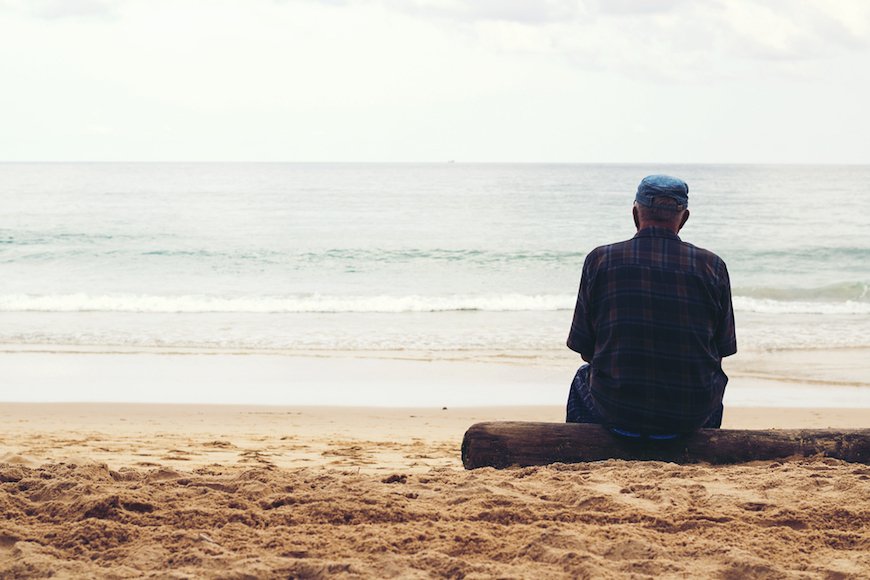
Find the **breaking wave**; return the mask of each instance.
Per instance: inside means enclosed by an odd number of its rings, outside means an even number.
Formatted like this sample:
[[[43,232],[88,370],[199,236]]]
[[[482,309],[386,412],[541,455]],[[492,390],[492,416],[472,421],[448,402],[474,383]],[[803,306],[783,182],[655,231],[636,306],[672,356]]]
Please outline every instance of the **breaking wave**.
[[[0,311],[11,312],[130,312],[153,313],[360,313],[446,312],[451,311],[541,311],[566,310],[573,307],[574,296],[505,294],[501,295],[403,296],[328,296],[324,295],[284,296],[228,297],[201,295],[159,296],[151,295],[92,295],[79,293],[64,295],[0,295]]]
[[[735,311],[775,314],[870,314],[870,302],[847,301],[842,302],[792,301],[787,301],[759,298],[752,298],[740,296],[733,296],[733,303]]]
[[[58,295],[38,295],[22,294],[0,295],[0,312],[118,312],[141,313],[399,313],[426,312],[479,311],[495,312],[572,310],[576,298],[572,295],[529,295],[514,293],[509,294],[428,296],[420,295],[394,296],[385,295],[369,296],[315,295],[265,296],[157,295],[95,295],[78,293]],[[839,301],[806,299],[802,300],[784,300],[766,297],[735,295],[733,300],[736,311],[778,314],[870,314],[870,300],[848,299]]]
[[[742,287],[733,289],[733,295],[751,299],[784,302],[829,302],[833,303],[850,302],[865,302],[870,303],[870,284],[859,282],[843,282],[823,286],[806,288],[802,287],[795,288],[781,287]]]

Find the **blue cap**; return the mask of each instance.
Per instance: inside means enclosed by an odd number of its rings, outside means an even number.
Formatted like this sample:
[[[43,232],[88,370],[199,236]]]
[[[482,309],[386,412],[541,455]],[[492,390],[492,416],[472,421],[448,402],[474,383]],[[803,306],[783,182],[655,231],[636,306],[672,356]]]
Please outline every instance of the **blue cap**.
[[[668,197],[674,199],[680,206],[688,206],[688,185],[683,180],[673,177],[665,175],[651,175],[642,179],[637,190],[635,201],[647,207],[652,207],[654,197]]]

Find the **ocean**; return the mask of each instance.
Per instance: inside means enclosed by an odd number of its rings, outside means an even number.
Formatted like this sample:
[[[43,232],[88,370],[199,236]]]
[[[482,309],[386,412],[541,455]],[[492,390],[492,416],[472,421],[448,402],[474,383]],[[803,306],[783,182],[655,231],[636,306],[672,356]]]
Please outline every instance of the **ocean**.
[[[632,237],[631,203],[638,180],[650,173],[671,173],[689,182],[691,218],[681,234],[682,239],[718,253],[729,264],[741,351],[870,347],[870,166],[474,164],[37,163],[0,163],[0,344],[34,349],[85,348],[166,351],[190,349],[272,353],[362,351],[527,353],[531,357],[563,352],[584,256],[594,247]]]

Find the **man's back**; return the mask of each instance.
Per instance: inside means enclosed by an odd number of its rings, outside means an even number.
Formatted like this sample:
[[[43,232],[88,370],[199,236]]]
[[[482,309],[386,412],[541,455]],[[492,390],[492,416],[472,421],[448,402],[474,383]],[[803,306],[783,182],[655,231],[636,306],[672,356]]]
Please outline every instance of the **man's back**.
[[[651,433],[691,431],[703,425],[713,410],[720,408],[727,378],[721,367],[721,358],[737,352],[728,273],[724,262],[713,253],[682,242],[674,232],[658,227],[645,227],[631,240],[597,248],[587,256],[568,346],[591,362],[589,385],[598,412],[610,425]]]

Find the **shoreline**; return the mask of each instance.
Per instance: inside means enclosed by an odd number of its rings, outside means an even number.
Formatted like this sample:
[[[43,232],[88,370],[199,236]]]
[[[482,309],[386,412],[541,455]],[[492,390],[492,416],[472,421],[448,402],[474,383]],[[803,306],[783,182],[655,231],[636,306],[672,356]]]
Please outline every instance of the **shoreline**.
[[[6,387],[0,398],[10,402],[212,403],[216,404],[375,407],[454,407],[563,405],[573,373],[582,361],[571,351],[409,351],[235,351],[200,349],[83,348],[52,345],[35,349],[30,345],[0,345],[0,372]],[[726,407],[870,408],[870,349],[849,348],[809,351],[745,352],[724,360],[724,368],[730,378],[725,397]]]

